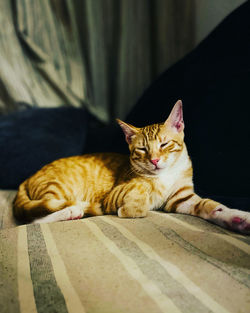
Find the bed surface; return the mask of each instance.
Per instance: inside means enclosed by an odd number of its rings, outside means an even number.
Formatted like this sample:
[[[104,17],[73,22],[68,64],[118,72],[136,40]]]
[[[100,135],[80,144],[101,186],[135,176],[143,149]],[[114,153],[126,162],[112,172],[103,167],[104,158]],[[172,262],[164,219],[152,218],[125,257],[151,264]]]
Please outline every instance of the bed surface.
[[[99,312],[103,313],[124,312],[142,313],[173,312],[183,313],[204,312],[250,312],[250,237],[229,232],[198,218],[182,215],[150,212],[147,218],[133,219],[121,219],[115,216],[92,217],[80,220],[38,225],[16,225],[11,212],[11,203],[15,195],[15,191],[0,191],[0,271],[0,293],[1,313],[28,312]]]

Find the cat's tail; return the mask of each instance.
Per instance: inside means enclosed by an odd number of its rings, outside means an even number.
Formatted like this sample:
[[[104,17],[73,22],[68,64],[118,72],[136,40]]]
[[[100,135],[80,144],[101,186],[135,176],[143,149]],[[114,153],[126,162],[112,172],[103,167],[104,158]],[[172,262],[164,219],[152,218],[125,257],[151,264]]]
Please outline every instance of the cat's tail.
[[[47,199],[33,200],[29,197],[26,186],[26,182],[23,182],[19,187],[19,189],[13,203],[13,213],[15,217],[20,220],[30,221],[37,217],[45,216],[46,215],[63,209],[68,206],[72,205],[72,201],[68,201],[64,199],[59,200],[55,199]]]
[[[44,199],[34,200],[30,199],[27,189],[26,185],[26,181],[20,185],[18,192],[14,200],[13,205],[13,214],[18,220],[27,221],[29,222],[41,217],[60,211],[69,207],[79,207],[85,210],[83,213],[86,216],[90,216],[103,215],[100,203],[90,203],[86,202],[69,200],[63,199],[57,199],[53,198],[49,199],[48,198]]]

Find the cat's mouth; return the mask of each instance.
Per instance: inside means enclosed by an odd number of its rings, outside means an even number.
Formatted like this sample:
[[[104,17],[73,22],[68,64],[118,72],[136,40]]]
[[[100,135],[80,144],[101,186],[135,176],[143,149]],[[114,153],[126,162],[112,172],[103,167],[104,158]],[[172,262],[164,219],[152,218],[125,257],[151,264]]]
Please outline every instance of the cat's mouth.
[[[149,176],[153,175],[153,176],[157,175],[166,168],[163,166],[159,166],[157,163],[152,169],[152,164],[142,164],[139,162],[133,162],[133,166],[135,171],[139,174],[144,175],[149,175]]]
[[[163,170],[163,168],[156,166],[155,167],[152,171],[154,172],[158,172],[162,170]]]
[[[161,168],[156,166],[153,170],[156,171],[161,170]]]
[[[164,164],[160,164],[158,163],[156,164],[152,165],[154,164],[149,164],[154,166],[153,167],[153,168],[150,170],[155,171],[163,170],[165,168]]]
[[[162,171],[162,169],[163,171],[165,167],[160,167],[159,165],[155,165],[153,169],[152,167],[150,170],[153,175],[155,175]]]

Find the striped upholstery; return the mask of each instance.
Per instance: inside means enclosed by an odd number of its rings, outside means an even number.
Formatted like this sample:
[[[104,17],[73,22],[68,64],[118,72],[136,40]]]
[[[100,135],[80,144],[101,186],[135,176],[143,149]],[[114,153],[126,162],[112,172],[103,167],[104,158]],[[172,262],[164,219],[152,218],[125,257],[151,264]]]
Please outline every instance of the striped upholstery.
[[[107,216],[88,218],[82,220],[38,225],[24,225],[11,228],[11,219],[5,216],[9,210],[4,209],[2,200],[0,206],[1,212],[6,211],[1,216],[2,221],[1,225],[7,227],[0,231],[0,296],[1,312],[21,312],[25,313],[36,312],[61,312],[96,312],[106,313],[121,312],[146,313],[167,312],[171,313],[250,312],[250,237],[228,232],[204,221],[190,216],[150,212],[147,218],[135,219],[121,219],[115,216]],[[15,193],[1,192],[0,199],[9,196],[5,209]]]

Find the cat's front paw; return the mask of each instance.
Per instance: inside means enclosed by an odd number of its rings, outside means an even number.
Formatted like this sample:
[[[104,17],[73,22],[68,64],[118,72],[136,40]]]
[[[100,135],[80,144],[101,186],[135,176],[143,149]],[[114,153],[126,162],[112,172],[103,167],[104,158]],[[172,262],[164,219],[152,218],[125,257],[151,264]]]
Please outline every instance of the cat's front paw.
[[[250,234],[250,213],[238,210],[233,209],[229,209],[229,208],[223,205],[219,205],[212,211],[210,216],[208,219],[212,222],[217,224],[223,227],[228,229],[246,234]]]
[[[117,212],[117,215],[121,218],[132,218],[145,217],[147,214],[147,210],[143,209],[135,208],[131,208],[129,209],[125,207],[120,207]]]
[[[73,206],[68,207],[61,211],[65,211],[61,213],[63,213],[63,220],[72,220],[81,219],[84,215],[84,211],[82,207],[80,206],[73,205]]]

